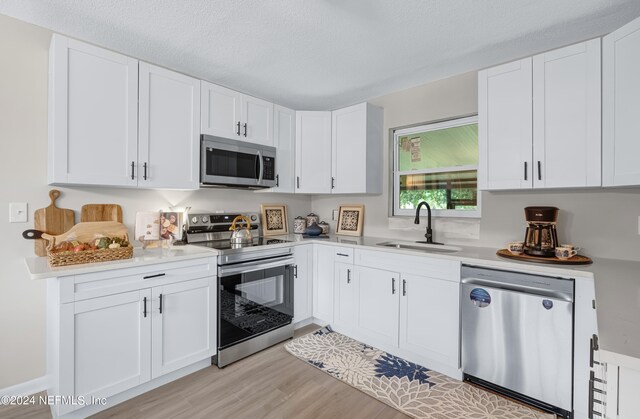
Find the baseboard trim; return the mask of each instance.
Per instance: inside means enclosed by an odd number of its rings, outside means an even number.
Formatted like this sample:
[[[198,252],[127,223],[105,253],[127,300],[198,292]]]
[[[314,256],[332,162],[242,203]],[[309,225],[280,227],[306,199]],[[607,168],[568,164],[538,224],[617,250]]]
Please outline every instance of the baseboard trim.
[[[42,376],[32,380],[17,384],[6,388],[0,389],[0,397],[9,396],[28,396],[47,390],[47,376]]]

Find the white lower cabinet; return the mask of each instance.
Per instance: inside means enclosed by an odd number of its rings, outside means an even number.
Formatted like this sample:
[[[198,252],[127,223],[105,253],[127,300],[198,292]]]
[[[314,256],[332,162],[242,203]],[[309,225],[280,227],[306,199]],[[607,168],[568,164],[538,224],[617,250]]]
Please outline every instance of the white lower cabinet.
[[[333,323],[334,299],[334,248],[330,246],[314,246],[313,265],[314,269],[313,282],[313,317],[318,321],[322,323],[329,324]]]
[[[186,261],[163,263],[145,267],[129,268],[58,278],[50,278],[47,283],[47,374],[49,378],[48,395],[90,399],[94,397],[107,398],[135,388],[163,376],[207,359],[216,353],[216,259],[208,257]],[[57,404],[51,408],[55,417],[76,411],[84,407],[80,404]]]
[[[400,275],[395,272],[360,266],[357,269],[358,284],[357,301],[358,310],[357,314],[358,336],[367,342],[377,342],[383,346],[390,345],[398,346],[399,288]]]
[[[402,274],[400,306],[400,328],[399,345],[401,349],[417,354],[421,358],[437,361],[451,367],[459,365],[459,293],[460,287],[459,282],[450,281],[409,274]]]
[[[333,321],[326,320],[332,324],[335,330],[365,343],[459,379],[460,318],[459,314],[460,264],[456,261],[436,260],[418,256],[392,255],[382,252],[335,248],[319,245],[316,253],[328,255],[322,263],[325,267],[330,262],[330,256],[334,256],[334,300]],[[348,262],[340,261],[341,253]]]
[[[144,303],[149,303],[151,296],[150,290],[146,289],[66,304],[62,307],[61,322],[61,354],[66,365],[72,367],[70,371],[60,371],[66,385],[62,394],[67,395],[91,397],[108,397],[150,380],[151,376],[151,313],[144,314]],[[61,406],[70,410],[71,406]]]
[[[600,351],[600,360],[604,367],[600,369],[605,373],[599,375],[597,369],[596,376],[605,381],[604,388],[605,393],[594,392],[593,397],[594,403],[592,407],[594,412],[604,412],[604,417],[611,419],[633,419],[637,418],[640,411],[640,399],[638,395],[640,391],[640,359],[605,351]],[[592,385],[597,389],[602,385],[596,382]],[[601,399],[603,403],[598,402]],[[597,415],[593,417],[602,417]]]
[[[312,272],[313,245],[303,245],[295,246],[293,251],[295,264],[294,271],[294,316],[293,323],[298,323],[313,318]]]
[[[353,331],[357,323],[357,284],[355,279],[354,264],[337,262],[336,261],[334,271],[334,285],[335,293],[334,318],[333,325],[342,329]]]
[[[216,330],[215,311],[216,297],[215,288],[207,277],[195,280],[188,281],[152,288],[152,377],[155,378],[189,365],[211,355],[212,343],[217,341]],[[212,316],[204,316],[203,313],[212,313]]]

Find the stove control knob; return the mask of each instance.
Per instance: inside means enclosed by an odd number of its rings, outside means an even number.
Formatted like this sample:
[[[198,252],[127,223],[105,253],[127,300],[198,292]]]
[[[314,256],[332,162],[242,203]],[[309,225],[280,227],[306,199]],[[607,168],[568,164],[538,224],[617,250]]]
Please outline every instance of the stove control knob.
[[[257,220],[257,216],[255,215],[251,215],[250,218],[251,221],[255,222]]]
[[[201,220],[203,223],[207,223],[208,222],[208,218],[207,216],[203,216],[201,219]]]
[[[193,224],[197,224],[198,222],[198,218],[194,216],[194,217],[191,218],[191,221]]]

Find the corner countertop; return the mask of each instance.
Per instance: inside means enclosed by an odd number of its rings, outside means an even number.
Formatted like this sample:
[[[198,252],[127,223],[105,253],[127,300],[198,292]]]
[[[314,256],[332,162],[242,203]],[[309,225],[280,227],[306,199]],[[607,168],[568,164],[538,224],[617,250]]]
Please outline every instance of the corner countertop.
[[[377,246],[378,243],[394,240],[388,238],[333,236],[326,238],[304,238],[298,235],[275,236],[288,242],[269,246],[285,247],[312,243],[355,248],[364,248],[375,251],[460,261],[461,263],[547,275],[593,279],[595,288],[599,338],[602,349],[640,359],[640,261],[593,258],[594,263],[589,265],[556,265],[522,262],[498,257],[494,248],[455,245],[462,250],[452,253],[426,252]],[[50,268],[46,257],[29,257],[25,260],[32,279],[42,279],[52,277],[59,277],[167,262],[200,258],[219,254],[215,249],[190,245],[174,246],[170,249],[149,249],[135,248],[133,259],[56,268]]]
[[[118,269],[129,268],[167,262],[194,259],[217,255],[217,251],[209,248],[190,245],[183,246],[174,246],[168,249],[152,249],[134,248],[133,257],[129,259],[95,263],[72,265],[60,267],[49,267],[47,257],[29,257],[25,258],[25,262],[30,275],[31,279],[44,279],[54,277],[63,277],[96,272]]]

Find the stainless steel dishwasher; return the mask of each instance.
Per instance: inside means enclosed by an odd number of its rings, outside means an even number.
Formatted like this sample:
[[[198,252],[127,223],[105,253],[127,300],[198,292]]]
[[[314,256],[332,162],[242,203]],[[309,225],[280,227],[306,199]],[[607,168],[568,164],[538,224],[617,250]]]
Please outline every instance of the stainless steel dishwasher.
[[[461,272],[462,279],[461,294],[462,326],[462,365],[464,379],[568,418],[572,411],[573,367],[573,280],[468,266],[463,266]]]

